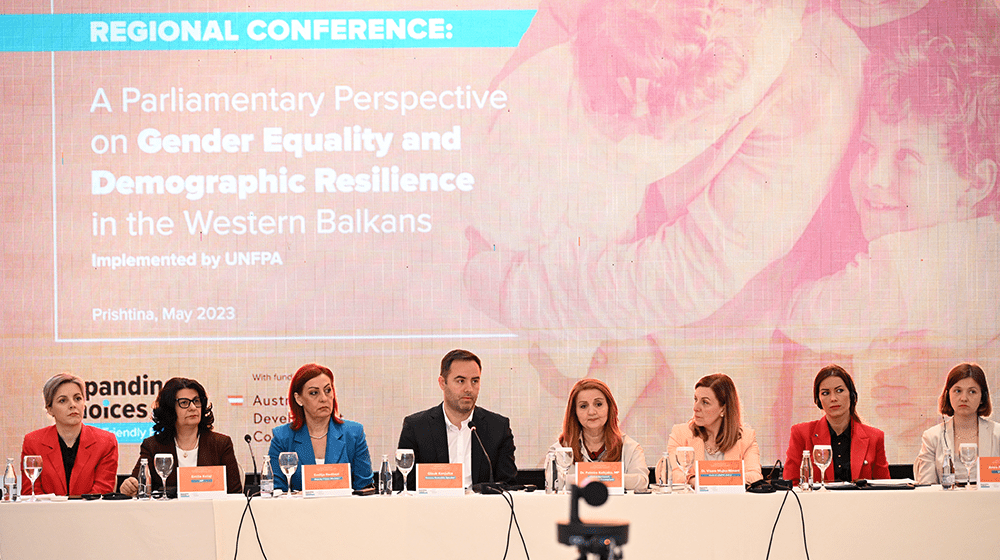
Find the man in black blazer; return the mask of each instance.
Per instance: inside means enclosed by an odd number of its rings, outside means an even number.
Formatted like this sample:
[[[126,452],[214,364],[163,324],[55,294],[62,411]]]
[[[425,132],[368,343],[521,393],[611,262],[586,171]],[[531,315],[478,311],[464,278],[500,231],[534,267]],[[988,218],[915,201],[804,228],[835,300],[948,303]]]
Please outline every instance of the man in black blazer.
[[[466,485],[491,482],[502,483],[513,483],[517,473],[514,454],[515,446],[508,418],[475,406],[480,389],[481,361],[475,354],[465,350],[453,350],[442,358],[439,385],[443,392],[443,402],[437,406],[408,416],[404,420],[397,448],[414,450],[416,463],[464,463],[468,466],[465,481]],[[415,488],[415,468],[408,477],[408,488]],[[401,489],[401,477],[397,475],[395,487]],[[483,454],[484,446],[489,457]]]

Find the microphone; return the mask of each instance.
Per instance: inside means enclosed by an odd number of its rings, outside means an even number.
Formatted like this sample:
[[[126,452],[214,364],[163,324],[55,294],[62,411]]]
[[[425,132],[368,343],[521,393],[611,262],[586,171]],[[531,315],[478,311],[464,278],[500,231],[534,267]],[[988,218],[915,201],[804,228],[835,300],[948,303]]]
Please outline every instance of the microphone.
[[[498,484],[495,483],[492,462],[488,453],[479,435],[474,422],[470,419],[468,425],[484,454],[487,460],[489,468],[489,482],[485,483],[473,484],[473,491],[485,494],[501,494],[503,491]]]
[[[256,463],[255,458],[251,444],[252,439],[250,434],[245,434],[244,439],[248,446],[253,464],[254,472],[253,471],[252,483],[245,488],[245,494],[249,496],[254,494],[259,493],[260,483],[260,475]]]

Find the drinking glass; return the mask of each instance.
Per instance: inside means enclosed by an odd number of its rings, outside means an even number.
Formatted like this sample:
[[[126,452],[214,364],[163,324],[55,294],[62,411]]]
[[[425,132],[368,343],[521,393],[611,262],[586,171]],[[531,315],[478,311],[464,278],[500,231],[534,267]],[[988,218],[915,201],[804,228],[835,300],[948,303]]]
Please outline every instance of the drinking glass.
[[[827,469],[832,463],[832,445],[815,445],[813,451],[813,461],[819,468],[821,476],[821,487],[820,491],[827,491],[825,484],[825,474]]]
[[[30,502],[36,502],[35,481],[40,475],[43,464],[42,457],[37,455],[29,455],[24,457],[24,470],[31,482],[32,490]]]
[[[173,469],[174,463],[174,459],[172,455],[163,453],[154,455],[154,468],[160,477],[162,482],[162,495],[158,500],[168,500],[166,481]]]
[[[688,482],[690,469],[694,462],[694,449],[691,447],[678,447],[676,450],[676,455],[675,459],[678,466],[682,470],[684,486],[682,493],[692,493],[693,489]]]
[[[972,485],[971,470],[978,458],[978,445],[975,443],[962,443],[960,446],[960,459],[967,469],[967,489],[973,489]]]
[[[556,463],[559,474],[559,489],[558,493],[564,494],[569,493],[568,473],[574,462],[574,456],[573,449],[569,447],[557,447],[555,450]]]
[[[297,470],[299,461],[297,452],[281,452],[279,455],[279,467],[284,475],[286,480],[288,492],[285,497],[292,497],[292,478],[296,471]]]
[[[403,486],[399,494],[404,495],[411,495],[408,489],[407,479],[410,472],[413,469],[415,458],[413,449],[405,449],[401,448],[396,450],[395,457],[396,466],[403,478]]]

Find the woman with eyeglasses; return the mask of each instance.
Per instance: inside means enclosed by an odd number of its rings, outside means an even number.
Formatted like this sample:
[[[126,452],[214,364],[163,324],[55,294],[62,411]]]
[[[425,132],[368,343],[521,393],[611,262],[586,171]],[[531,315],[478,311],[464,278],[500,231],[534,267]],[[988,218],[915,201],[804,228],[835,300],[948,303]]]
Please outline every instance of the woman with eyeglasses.
[[[205,389],[197,380],[176,377],[168,380],[161,389],[157,397],[152,414],[154,435],[144,440],[140,449],[140,456],[132,472],[132,476],[123,482],[120,491],[125,494],[135,495],[138,488],[138,474],[142,458],[148,459],[152,489],[159,490],[163,486],[159,477],[153,472],[154,456],[165,452],[174,456],[174,468],[167,480],[167,487],[177,487],[177,467],[225,465],[228,493],[240,493],[242,489],[242,472],[237,463],[231,437],[213,431],[214,417]]]

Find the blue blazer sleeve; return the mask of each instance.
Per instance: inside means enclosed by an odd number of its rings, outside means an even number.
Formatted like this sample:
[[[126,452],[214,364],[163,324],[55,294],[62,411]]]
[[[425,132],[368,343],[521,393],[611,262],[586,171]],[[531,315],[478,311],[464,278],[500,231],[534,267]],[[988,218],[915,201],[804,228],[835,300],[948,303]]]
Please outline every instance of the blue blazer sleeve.
[[[344,449],[347,453],[346,460],[337,460],[337,462],[349,462],[351,466],[353,489],[358,490],[373,485],[373,477],[370,454],[363,426],[356,422],[345,420],[341,427],[345,433],[345,444]],[[328,441],[328,451],[332,442]]]
[[[272,431],[272,437],[268,455],[270,460],[274,477],[274,488],[287,492],[289,489],[289,484],[279,466],[278,459],[280,453],[287,451],[298,451],[293,449],[294,441],[294,432],[289,424],[279,426],[275,427]],[[301,484],[300,469],[297,469],[291,480],[292,488],[301,489]]]

